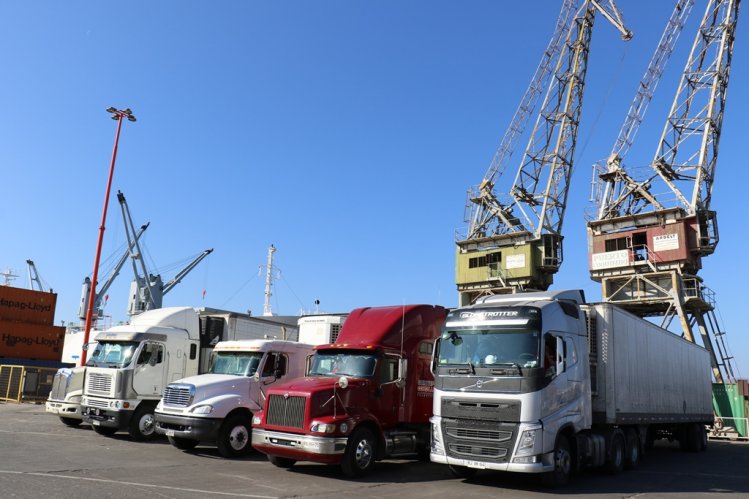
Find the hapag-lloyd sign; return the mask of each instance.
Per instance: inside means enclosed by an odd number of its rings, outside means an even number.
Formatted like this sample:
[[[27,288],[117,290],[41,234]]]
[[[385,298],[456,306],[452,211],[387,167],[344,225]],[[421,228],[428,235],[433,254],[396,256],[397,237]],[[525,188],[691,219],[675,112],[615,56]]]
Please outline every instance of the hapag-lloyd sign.
[[[615,251],[592,254],[591,261],[591,270],[597,270],[611,268],[621,267],[629,265],[629,250],[618,250],[620,251]]]

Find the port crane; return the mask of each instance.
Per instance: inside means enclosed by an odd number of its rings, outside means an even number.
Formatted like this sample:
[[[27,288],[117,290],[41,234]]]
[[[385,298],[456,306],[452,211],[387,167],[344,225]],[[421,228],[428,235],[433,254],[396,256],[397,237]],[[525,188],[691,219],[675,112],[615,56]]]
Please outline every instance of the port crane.
[[[103,315],[103,311],[102,302],[112,284],[129,257],[133,249],[132,245],[129,246],[118,260],[101,286],[97,286],[97,290],[93,307],[94,317],[94,321]],[[85,321],[88,308],[91,285],[91,277],[86,277],[83,282],[82,289],[81,301],[79,309],[79,319]],[[149,222],[140,227],[134,235],[134,241],[139,240],[141,236],[149,226]]]
[[[684,337],[694,342],[696,328],[704,346],[710,352],[714,378],[718,383],[735,381],[730,357],[714,312],[715,302],[712,292],[698,275],[704,257],[713,253],[718,242],[717,213],[710,209],[739,8],[739,0],[708,0],[652,162],[644,168],[624,167],[624,160],[674,44],[692,7],[694,0],[679,0],[642,81],[613,150],[607,161],[596,166],[596,217],[588,222],[591,279],[601,282],[603,299],[621,306],[642,317],[661,317],[661,326],[668,327],[678,317]]]
[[[29,259],[26,261],[28,269],[29,285],[30,289],[34,290],[37,288],[38,291],[46,292],[47,291],[52,292],[52,289],[46,290],[42,283],[35,264],[33,260]],[[36,288],[34,287],[36,283]]]
[[[530,83],[480,185],[469,190],[465,216],[469,228],[465,237],[457,236],[456,281],[461,306],[472,303],[482,295],[513,292],[531,289],[546,290],[562,262],[562,227],[580,118],[592,29],[596,14],[600,12],[628,40],[633,35],[624,25],[620,14],[613,1],[582,0],[564,0],[554,32]],[[501,198],[497,186],[530,119],[535,114],[536,119],[525,151],[511,187],[507,191],[507,199]],[[540,110],[534,112],[540,100]]]
[[[213,252],[213,248],[205,250],[190,262],[171,279],[164,283],[161,275],[150,273],[143,257],[138,239],[135,235],[135,229],[130,212],[124,194],[119,190],[117,196],[121,207],[128,244],[128,251],[132,264],[135,277],[131,284],[128,305],[128,312],[130,316],[137,315],[148,310],[162,308],[163,296],[168,293],[178,284],[206,257]]]

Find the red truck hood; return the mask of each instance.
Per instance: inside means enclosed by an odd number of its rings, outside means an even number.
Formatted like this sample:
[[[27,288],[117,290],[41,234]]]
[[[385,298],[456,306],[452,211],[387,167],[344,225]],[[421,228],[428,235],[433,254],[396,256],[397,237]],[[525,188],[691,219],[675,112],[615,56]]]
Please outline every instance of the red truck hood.
[[[304,397],[310,400],[309,413],[310,417],[317,417],[332,414],[336,412],[340,414],[342,410],[350,414],[357,413],[366,408],[371,403],[369,399],[369,387],[372,381],[364,378],[347,377],[349,385],[344,389],[338,385],[340,377],[330,376],[317,376],[313,377],[298,378],[289,382],[274,387],[266,392],[266,396],[290,396]],[[332,400],[334,389],[337,396],[336,404],[333,404]]]

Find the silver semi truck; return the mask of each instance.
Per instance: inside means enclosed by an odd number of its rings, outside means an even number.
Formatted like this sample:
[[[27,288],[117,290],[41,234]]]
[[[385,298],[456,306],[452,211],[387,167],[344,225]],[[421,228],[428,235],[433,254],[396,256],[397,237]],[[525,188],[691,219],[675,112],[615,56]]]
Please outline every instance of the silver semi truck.
[[[586,304],[582,291],[558,291],[485,297],[472,306],[456,309],[449,314],[434,353],[435,386],[432,424],[431,461],[447,464],[455,476],[468,477],[482,469],[541,474],[549,485],[565,485],[573,471],[581,468],[603,466],[613,473],[637,465],[644,451],[658,438],[677,439],[684,450],[703,451],[707,443],[705,426],[712,423],[710,359],[704,349],[608,303]]]

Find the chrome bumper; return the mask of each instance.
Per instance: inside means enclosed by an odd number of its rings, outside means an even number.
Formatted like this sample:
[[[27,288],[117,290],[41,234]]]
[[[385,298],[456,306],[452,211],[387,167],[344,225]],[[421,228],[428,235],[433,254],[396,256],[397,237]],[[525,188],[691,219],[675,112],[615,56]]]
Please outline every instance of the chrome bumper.
[[[267,448],[274,448],[293,449],[312,454],[329,455],[343,455],[346,446],[347,437],[334,438],[335,437],[322,437],[306,435],[299,435],[287,433],[262,430],[257,428],[253,428],[252,433],[252,445]]]

